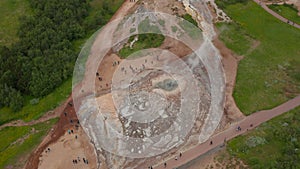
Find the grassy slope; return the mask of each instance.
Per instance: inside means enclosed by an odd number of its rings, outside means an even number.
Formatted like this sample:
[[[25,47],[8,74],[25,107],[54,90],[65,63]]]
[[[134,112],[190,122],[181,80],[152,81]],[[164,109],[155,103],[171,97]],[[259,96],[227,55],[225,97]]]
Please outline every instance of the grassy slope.
[[[40,99],[39,103],[35,105],[31,105],[28,98],[27,104],[23,107],[21,111],[17,112],[12,112],[12,110],[8,108],[4,108],[0,109],[0,125],[13,120],[21,119],[25,121],[30,121],[36,119],[37,119],[42,116],[45,112],[53,109],[63,102],[70,94],[71,90],[71,86],[72,82],[71,78],[65,82],[53,92],[50,94],[41,99]]]
[[[293,146],[299,146],[299,142],[297,144],[297,140],[299,141],[300,137],[300,120],[299,115],[300,111],[300,107],[299,107],[287,113],[275,118],[268,122],[264,123],[259,127],[243,136],[238,137],[229,142],[227,149],[231,155],[240,158],[244,161],[252,168],[263,168],[261,169],[270,168],[290,168],[293,166],[288,166],[288,163],[293,163],[293,159],[286,159],[286,157],[290,157],[294,150]],[[294,169],[297,164],[300,168],[300,157],[298,153],[298,160],[294,161]],[[288,151],[292,150],[292,152]]]
[[[294,7],[290,5],[286,4],[282,5],[277,5],[273,4],[275,5],[269,5],[268,7],[282,16],[298,24],[300,24],[300,16],[298,14],[298,10]]]
[[[266,12],[259,6],[250,0],[247,4],[236,4],[226,6],[225,11],[237,24],[219,24],[218,27],[221,31],[221,38],[229,48],[239,55],[243,55],[246,57],[239,63],[236,86],[234,92],[234,97],[239,108],[247,115],[262,109],[268,109],[277,105],[300,93],[300,79],[291,74],[300,74],[299,70],[300,64],[300,40],[300,30],[297,29],[282,22],[272,16]],[[259,42],[260,44],[255,50],[251,51],[249,47],[255,41]]]
[[[1,142],[0,147],[0,168],[3,168],[8,165],[12,165],[22,167],[25,161],[25,159],[22,160],[24,161],[19,161],[19,157],[20,157],[27,154],[33,150],[36,145],[40,143],[45,135],[49,130],[53,124],[57,122],[57,119],[53,119],[49,121],[42,124],[32,125],[34,126],[14,127],[7,127],[1,130],[0,131]],[[32,128],[34,128],[36,132],[31,132]],[[21,142],[20,138],[24,138],[23,142],[22,140]],[[11,143],[16,142],[16,145]]]
[[[1,0],[0,3],[0,45],[10,45],[18,40],[17,36],[17,32],[19,28],[19,17],[25,15],[25,13],[29,13],[29,4],[27,0]]]

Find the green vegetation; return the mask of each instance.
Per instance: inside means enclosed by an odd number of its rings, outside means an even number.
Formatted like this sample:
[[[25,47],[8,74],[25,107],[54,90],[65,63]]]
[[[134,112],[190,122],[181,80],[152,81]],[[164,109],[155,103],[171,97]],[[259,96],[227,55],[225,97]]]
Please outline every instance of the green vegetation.
[[[23,95],[28,95],[36,97],[45,96],[51,92],[72,74],[73,68],[73,64],[77,55],[71,43],[75,40],[84,37],[84,31],[82,25],[83,20],[88,14],[88,3],[83,1],[71,0],[67,2],[55,0],[44,0],[38,1],[30,0],[30,5],[34,13],[30,16],[22,16],[20,22],[19,41],[10,48],[4,47],[0,49],[0,58],[1,62],[0,71],[0,107],[6,106],[11,108],[15,111],[20,110],[24,101]]]
[[[146,18],[142,21],[139,23],[138,28],[139,33],[161,33],[160,29],[159,29],[158,25],[155,25],[158,23],[151,23],[150,19],[148,17]],[[165,24],[161,21],[160,20],[158,24]]]
[[[29,98],[25,99],[27,100],[25,105],[20,111],[16,112],[14,112],[10,109],[6,107],[1,109],[0,110],[0,125],[13,120],[21,119],[27,122],[33,120],[37,119],[43,115],[46,112],[53,109],[59,105],[70,95],[71,91],[72,83],[72,79],[70,78],[66,81],[60,86],[53,91],[53,92],[39,100],[39,104],[30,104],[30,100],[33,98]]]
[[[163,27],[165,27],[165,20],[160,19],[159,21],[158,19],[158,23]]]
[[[245,4],[249,1],[247,0],[216,0],[216,3],[219,8],[224,9],[227,7],[225,6],[232,5],[237,3],[241,3]]]
[[[300,53],[299,49],[300,43],[300,30],[282,22],[265,11],[258,5],[251,1],[240,3],[232,3],[228,4],[224,1],[218,0],[217,4],[223,3],[225,12],[236,22],[229,24],[224,23],[217,25],[221,33],[220,37],[224,42],[228,48],[232,49],[236,53],[245,57],[240,61],[238,69],[237,80],[234,92],[234,98],[239,108],[247,115],[259,110],[271,108],[284,102],[300,93],[300,82],[299,78],[300,70]]]
[[[149,33],[147,34],[139,34],[138,37],[138,41],[137,41],[133,44],[132,49],[128,45],[122,48],[119,52],[119,54],[121,58],[125,58],[132,54],[133,53],[140,50],[145,49],[152,48],[156,48],[162,45],[163,42],[165,38],[164,36],[160,34],[155,34]],[[134,40],[134,37],[138,35],[134,35],[129,38],[129,43]]]
[[[220,39],[224,42],[225,42],[226,46],[232,50],[239,55],[243,55],[246,54],[251,47],[253,42],[254,42],[254,39],[248,34],[236,23],[232,23],[226,24],[218,23],[217,26],[221,33],[219,36]]]
[[[172,32],[175,33],[177,32],[178,28],[179,27],[173,26],[171,26]]]
[[[300,141],[300,117],[299,115],[300,111],[300,107],[273,119],[268,122],[264,123],[259,127],[245,135],[235,138],[229,142],[227,149],[231,155],[240,158],[254,169],[276,168],[277,169],[300,168],[300,157],[299,153]]]
[[[17,32],[18,32],[20,24],[19,21],[19,17],[26,15],[24,14],[28,15],[31,12],[29,6],[29,4],[27,0],[1,0],[0,3],[0,19],[1,17],[0,24],[0,46],[3,45],[10,46],[18,40]]]
[[[32,151],[35,146],[39,143],[40,143],[43,138],[43,137],[49,130],[53,124],[57,122],[57,119],[53,119],[49,121],[44,123],[37,124],[32,126],[16,127],[7,127],[1,130],[0,131],[1,142],[0,147],[0,168],[5,168],[5,166],[10,165],[14,166],[18,165],[18,167],[23,167],[24,163],[26,159],[24,159],[20,164],[19,158],[24,155],[27,154]]]
[[[299,11],[292,5],[287,4],[279,5],[275,4],[273,5],[269,5],[268,7],[282,16],[298,24],[300,24],[300,16],[298,14]]]
[[[98,28],[108,21],[112,14],[116,11],[123,1],[121,0],[114,0],[110,1],[106,0],[78,1],[74,0],[69,1],[47,0],[37,1],[29,0],[31,3],[32,16],[23,16],[21,25],[23,24],[25,30],[20,30],[20,40],[10,47],[0,47],[0,125],[13,120],[21,119],[27,122],[39,118],[46,112],[56,107],[60,104],[70,95],[72,84],[72,77],[73,65],[77,55],[86,39]],[[4,168],[5,166],[22,167],[29,153],[42,139],[53,124],[58,120],[54,119],[48,122],[31,126],[17,127],[8,127],[0,130],[1,143],[0,146],[0,168]],[[48,81],[50,86],[55,85],[52,90],[40,88],[44,94],[34,96],[29,89],[24,90],[20,90],[20,86],[25,88],[31,84],[31,73],[37,73],[36,76],[40,75],[41,84]],[[69,70],[69,72],[60,72],[57,77],[60,82],[52,78],[50,82],[47,75],[57,72],[61,65],[63,70]],[[14,0],[9,3],[23,4],[25,1]],[[34,72],[34,67],[38,67],[41,74]],[[79,15],[80,11],[84,13],[83,17]],[[54,7],[56,12],[50,12]],[[98,17],[103,17],[100,23]],[[32,132],[31,128],[35,128],[35,132]],[[60,26],[54,25],[61,22]],[[59,30],[62,26],[66,29]],[[77,3],[85,3],[81,6]],[[26,73],[27,77],[21,77]],[[66,75],[60,78],[59,75]],[[69,52],[70,56],[65,55]],[[107,10],[113,10],[108,13]],[[36,19],[39,15],[41,18]],[[17,106],[12,104],[18,103]],[[56,16],[48,16],[52,14]],[[31,37],[34,41],[30,41]],[[38,42],[41,42],[39,47]]]
[[[198,26],[197,22],[193,19],[191,15],[187,14],[183,15],[182,18],[183,18],[197,27],[198,27]]]
[[[55,0],[46,1],[46,0],[39,1],[29,0],[32,11],[32,16],[22,16],[21,23],[22,29],[19,30],[19,41],[10,47],[0,47],[0,108],[4,107],[16,112],[21,110],[24,104],[28,103],[27,98],[40,98],[49,94],[59,86],[72,75],[74,63],[77,57],[77,52],[79,52],[81,44],[88,38],[95,29],[100,27],[109,20],[112,15],[118,8],[122,2],[121,0],[108,1],[100,0],[94,0],[89,2],[73,0],[67,2]],[[16,115],[12,115],[9,119],[15,119]],[[101,22],[99,20],[94,18],[100,18]],[[56,12],[53,12],[54,8]]]
[[[109,21],[112,16],[118,9],[124,1],[125,0],[92,0],[90,3],[89,15],[85,18],[84,22],[85,30],[89,31],[90,32],[89,34],[95,33],[94,32],[94,31],[104,25]]]
[[[193,18],[189,15],[187,14],[182,17],[186,17],[186,20],[179,21],[179,25],[184,31],[186,33],[193,39],[196,40],[200,38],[202,36],[201,31],[198,27],[197,22],[193,20]]]

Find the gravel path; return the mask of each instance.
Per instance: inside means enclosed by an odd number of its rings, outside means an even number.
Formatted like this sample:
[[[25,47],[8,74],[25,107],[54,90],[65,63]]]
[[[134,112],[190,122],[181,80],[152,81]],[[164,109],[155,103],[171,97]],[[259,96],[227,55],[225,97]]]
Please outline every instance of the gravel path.
[[[203,143],[187,151],[182,153],[182,157],[178,158],[178,160],[173,159],[169,159],[166,161],[167,165],[166,169],[167,168],[175,168],[187,163],[212,149],[216,148],[216,147],[224,144],[224,140],[226,139],[227,141],[248,131],[249,130],[253,129],[258,126],[262,123],[267,121],[275,117],[295,108],[300,105],[300,95],[295,98],[288,101],[272,109],[268,110],[264,110],[254,113],[249,116],[248,116],[239,122],[236,123],[231,125],[228,129],[215,135],[210,139]],[[159,164],[153,167],[156,169],[161,169],[165,168],[163,164]],[[239,131],[236,130],[239,125],[242,129]],[[176,156],[179,157],[179,154]],[[252,127],[250,126],[252,123]],[[212,145],[211,143],[212,140]]]
[[[300,29],[300,25],[291,21],[290,21],[287,19],[283,17],[269,8],[268,7],[267,5],[259,0],[254,0],[254,2],[255,2],[261,6],[262,8],[275,17],[284,22],[299,29]]]

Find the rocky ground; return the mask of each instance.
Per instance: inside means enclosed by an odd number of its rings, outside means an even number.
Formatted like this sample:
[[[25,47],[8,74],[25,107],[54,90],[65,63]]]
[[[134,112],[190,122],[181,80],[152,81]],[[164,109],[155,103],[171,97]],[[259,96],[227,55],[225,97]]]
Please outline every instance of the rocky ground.
[[[73,109],[67,105],[64,111],[68,113],[68,117],[62,113],[60,121],[39,147],[34,153],[27,164],[27,168],[77,168],[112,168],[112,165],[125,168],[144,167],[151,165],[157,160],[155,157],[141,160],[133,160],[113,155],[105,150],[97,151],[94,148],[93,140],[86,135],[80,126],[77,128],[75,124],[69,123],[71,119],[75,121],[78,119]],[[92,75],[96,77],[95,83],[98,102],[106,107],[102,107],[105,111],[113,113],[116,110],[112,102],[113,95],[109,93],[114,73],[117,69],[121,69],[118,65],[126,66],[116,54],[110,52],[104,59],[99,66],[98,72],[100,76]],[[236,70],[237,66],[230,65],[237,65],[238,61],[219,41],[215,40],[215,46],[220,49],[223,56],[223,63],[227,80],[226,85],[226,105],[225,114],[217,131],[220,131],[225,128],[227,124],[243,117],[240,112],[236,107],[231,95],[235,80]],[[133,2],[126,1],[122,9],[118,13],[124,15],[125,11],[133,12],[138,9],[140,5],[149,10],[159,11],[171,14],[182,15],[186,13],[186,8],[182,3],[175,0],[158,0],[144,1],[140,0],[136,5],[129,4]],[[167,37],[160,48],[167,49],[176,55],[183,58],[188,54],[191,53],[191,49],[181,43],[171,38]],[[149,85],[153,87],[167,79],[170,79],[156,72],[153,82],[145,81],[140,87]],[[160,160],[172,157],[180,151],[182,151],[190,145],[197,143],[191,140],[187,145],[180,150],[174,149],[160,157]],[[217,12],[215,21],[231,20],[223,14]],[[133,136],[138,137],[142,135],[136,135],[137,131],[131,128],[124,129]],[[72,160],[80,157],[81,162],[73,165]],[[89,164],[82,163],[82,157],[89,159]],[[169,99],[176,99],[181,95],[178,92],[173,98],[168,96]],[[214,6],[210,1],[210,8],[218,11]],[[68,130],[73,130],[74,134],[68,134]],[[145,60],[137,61],[140,66]],[[112,119],[119,120],[116,116],[112,116]],[[200,76],[205,78],[205,71]],[[120,126],[125,126],[125,121],[123,121]],[[51,151],[46,153],[47,148],[51,148]],[[148,71],[147,76],[152,75]],[[202,124],[200,118],[198,124]],[[151,126],[163,126],[158,124]],[[154,57],[153,61],[158,60]],[[151,60],[146,61],[150,64]]]

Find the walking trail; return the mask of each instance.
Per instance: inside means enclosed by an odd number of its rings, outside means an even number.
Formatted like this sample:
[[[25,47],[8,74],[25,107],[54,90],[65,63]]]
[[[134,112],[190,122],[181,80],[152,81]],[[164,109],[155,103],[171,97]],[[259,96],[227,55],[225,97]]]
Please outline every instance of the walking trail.
[[[175,168],[180,166],[196,158],[212,149],[216,148],[216,147],[224,144],[224,139],[229,140],[233,138],[246,132],[247,131],[252,129],[264,122],[269,120],[290,110],[300,105],[300,96],[295,98],[272,109],[260,111],[246,117],[242,120],[232,125],[227,129],[215,135],[210,139],[203,143],[183,153],[182,157],[178,158],[178,160],[170,159],[166,160],[167,166],[166,168]],[[0,130],[5,127],[12,126],[25,126],[37,124],[59,116],[64,110],[68,102],[72,99],[69,97],[67,101],[53,111],[50,111],[45,115],[39,119],[27,123],[20,120],[11,122],[0,126]],[[267,12],[271,14],[275,17],[286,23],[289,20],[281,16],[267,7],[266,4],[261,3],[259,0],[253,0],[257,3],[264,8]],[[121,9],[114,15],[114,19],[122,16],[132,7],[134,3],[130,4],[127,0],[123,5],[122,11]],[[300,25],[289,22],[288,24],[300,29]],[[163,164],[158,164],[153,168],[165,168]],[[240,131],[236,131],[236,127],[240,126],[242,130]],[[212,145],[210,145],[210,141],[214,141]],[[254,125],[250,128],[250,124]],[[38,163],[34,166],[37,167]]]
[[[29,126],[44,122],[49,120],[55,118],[59,117],[60,115],[63,111],[66,106],[71,100],[71,97],[73,96],[69,96],[67,100],[62,104],[53,110],[51,110],[45,113],[43,116],[36,120],[33,120],[29,122],[25,122],[22,120],[18,120],[9,122],[4,124],[0,126],[0,130],[1,130],[6,127],[14,127]]]
[[[269,8],[268,7],[267,5],[259,0],[255,0],[253,1],[260,5],[263,9],[275,17],[284,22],[299,29],[300,29],[300,25],[289,20],[283,17]]]
[[[212,149],[224,144],[226,140],[227,141],[252,129],[256,127],[262,123],[267,121],[275,117],[295,108],[300,105],[300,95],[295,98],[288,101],[272,109],[268,110],[263,110],[252,114],[248,116],[239,122],[233,124],[227,129],[211,137],[210,139],[203,143],[198,145],[193,148],[182,153],[182,157],[181,157],[176,160],[174,158],[166,160],[167,166],[168,167],[164,167],[164,164],[159,164],[153,167],[156,169],[171,168],[175,168],[183,165],[205,153]],[[239,125],[241,127],[241,131],[236,130]],[[211,146],[211,140],[213,144]],[[178,153],[177,157],[180,155]],[[252,123],[252,127],[250,126]]]
[[[16,127],[25,126],[29,126],[44,122],[54,118],[56,118],[60,116],[62,112],[70,101],[72,100],[72,95],[70,95],[66,101],[61,105],[53,110],[51,110],[46,113],[40,118],[36,120],[33,120],[29,122],[25,122],[22,120],[18,120],[9,122],[4,124],[0,126],[0,130],[1,130],[6,127]],[[134,2],[130,2],[130,0],[126,0],[122,5],[118,11],[112,16],[111,21],[122,17],[125,16],[129,9],[135,4]],[[77,85],[79,86],[75,86],[76,88],[76,89],[81,87],[81,84]]]

